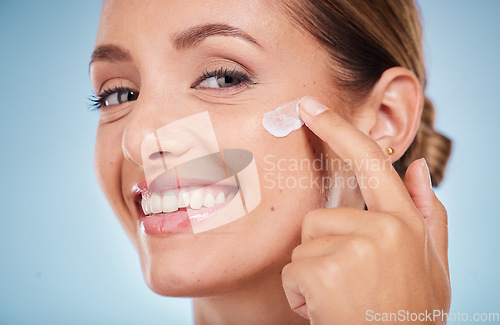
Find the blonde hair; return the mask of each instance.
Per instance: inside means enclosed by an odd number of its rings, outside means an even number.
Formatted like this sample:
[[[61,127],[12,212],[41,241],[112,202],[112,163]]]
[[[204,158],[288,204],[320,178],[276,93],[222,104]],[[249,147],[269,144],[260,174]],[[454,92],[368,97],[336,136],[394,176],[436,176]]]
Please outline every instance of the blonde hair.
[[[414,72],[424,90],[426,85],[426,76],[422,44],[422,30],[419,12],[413,0],[293,0],[279,2],[287,12],[292,21],[311,34],[325,47],[333,61],[333,80],[336,86],[348,91],[350,100],[357,101],[364,99],[385,70],[397,66],[404,67]],[[419,128],[416,137],[406,152],[394,165],[402,179],[409,164],[416,159],[424,157],[429,165],[433,185],[437,186],[443,179],[447,162],[451,153],[451,141],[434,129],[435,111],[432,103],[426,96]]]

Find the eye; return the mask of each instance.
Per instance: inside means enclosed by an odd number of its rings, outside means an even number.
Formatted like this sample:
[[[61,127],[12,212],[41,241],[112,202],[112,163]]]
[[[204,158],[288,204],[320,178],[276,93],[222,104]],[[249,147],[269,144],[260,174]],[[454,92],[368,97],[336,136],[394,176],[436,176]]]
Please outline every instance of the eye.
[[[239,71],[233,70],[222,69],[215,70],[211,72],[205,72],[198,80],[195,84],[193,88],[204,89],[212,89],[229,88],[236,87],[244,83],[251,83],[251,77],[244,73]]]
[[[118,105],[127,102],[131,101],[135,101],[138,97],[138,92],[128,88],[120,87],[115,87],[114,89],[108,90],[104,90],[99,96],[100,98],[101,106],[107,106]]]
[[[211,77],[201,82],[198,87],[201,88],[225,88],[234,86],[240,83],[239,81],[234,78],[230,76],[218,77],[214,76],[216,77]]]
[[[137,92],[130,90],[126,90],[128,91],[118,91],[106,96],[103,100],[103,106],[109,106],[116,105],[130,101],[132,101],[136,100],[138,96]]]
[[[94,108],[100,108],[112,106],[120,104],[137,100],[138,96],[139,96],[139,92],[125,87],[115,87],[115,88],[103,90],[100,94],[90,99]]]

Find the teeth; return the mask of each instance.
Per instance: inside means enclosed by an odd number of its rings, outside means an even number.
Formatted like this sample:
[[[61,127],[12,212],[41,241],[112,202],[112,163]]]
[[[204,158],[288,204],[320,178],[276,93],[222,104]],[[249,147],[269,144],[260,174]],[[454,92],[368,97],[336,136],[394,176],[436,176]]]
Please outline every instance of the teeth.
[[[199,209],[202,207],[203,203],[203,196],[201,192],[202,191],[198,189],[193,191],[190,200],[190,207],[193,209]]]
[[[148,212],[147,205],[148,201],[144,195],[142,197],[141,205],[143,210],[146,215],[148,214]]]
[[[181,190],[178,197],[177,204],[177,205],[179,208],[186,207],[190,204],[190,200],[189,193],[184,190]]]
[[[204,196],[202,188],[197,187],[193,187],[189,193],[185,188],[179,191],[173,189],[162,194],[158,193],[146,194],[142,195],[141,206],[145,215],[165,213],[171,213],[176,211],[180,208],[184,208],[197,210],[203,207],[209,208],[223,203],[230,200],[235,196],[235,192],[230,193],[227,197],[223,191],[220,191],[215,198],[214,193],[206,191]]]
[[[164,192],[162,203],[163,208],[162,212],[173,212],[178,210],[177,197],[174,191],[169,191],[165,193]]]
[[[147,199],[146,209],[148,214],[151,214],[152,212],[152,203],[151,196],[148,196]]]
[[[217,205],[225,202],[226,199],[225,198],[224,192],[220,192],[217,196],[215,200],[215,204]]]
[[[213,207],[215,204],[215,200],[214,196],[211,193],[207,193],[204,198],[203,205],[206,207]]]
[[[159,194],[153,193],[151,196],[151,209],[152,213],[158,213],[162,212],[162,198]]]

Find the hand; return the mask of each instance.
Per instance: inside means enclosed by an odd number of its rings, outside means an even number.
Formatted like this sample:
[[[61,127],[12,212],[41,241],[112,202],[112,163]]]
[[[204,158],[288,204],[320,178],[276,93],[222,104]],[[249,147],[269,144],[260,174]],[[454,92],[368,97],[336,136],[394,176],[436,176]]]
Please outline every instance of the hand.
[[[283,286],[291,308],[300,315],[311,320],[311,324],[376,324],[381,322],[370,319],[370,315],[403,311],[411,313],[432,313],[434,309],[448,312],[451,297],[447,253],[447,215],[445,209],[432,190],[427,165],[423,159],[413,162],[407,170],[404,184],[388,159],[377,143],[332,110],[326,110],[314,116],[305,111],[316,108],[316,113],[325,107],[310,98],[301,101],[301,117],[309,128],[324,141],[344,160],[361,163],[355,172],[358,179],[378,179],[378,186],[371,188],[367,185],[359,187],[369,211],[347,208],[318,209],[306,214],[303,224],[301,244],[293,252],[291,262],[283,268],[282,275]],[[441,323],[441,318],[431,321],[427,318],[407,323],[418,324]],[[406,323],[400,318],[386,324]]]

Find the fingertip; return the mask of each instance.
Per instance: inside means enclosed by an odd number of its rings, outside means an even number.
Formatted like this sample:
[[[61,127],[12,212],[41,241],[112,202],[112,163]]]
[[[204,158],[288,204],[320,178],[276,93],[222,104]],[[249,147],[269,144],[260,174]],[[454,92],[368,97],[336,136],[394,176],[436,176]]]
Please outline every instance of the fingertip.
[[[405,183],[413,186],[418,184],[425,185],[426,188],[432,189],[432,187],[429,169],[425,158],[421,158],[412,162],[407,169],[405,175]]]
[[[411,163],[406,172],[405,177],[405,185],[416,207],[424,218],[433,215],[434,205],[436,198],[434,191],[430,184],[430,178],[427,165],[425,159],[421,158]]]
[[[430,178],[427,165],[425,159],[421,158],[411,163],[406,172],[405,177],[405,186],[407,190],[417,206],[424,205],[422,201],[428,201],[433,195],[434,197],[434,192],[430,184]]]
[[[327,107],[314,98],[310,96],[306,96],[301,98],[298,104],[300,114],[301,118],[310,120],[310,117],[314,117],[328,110],[328,107]]]

